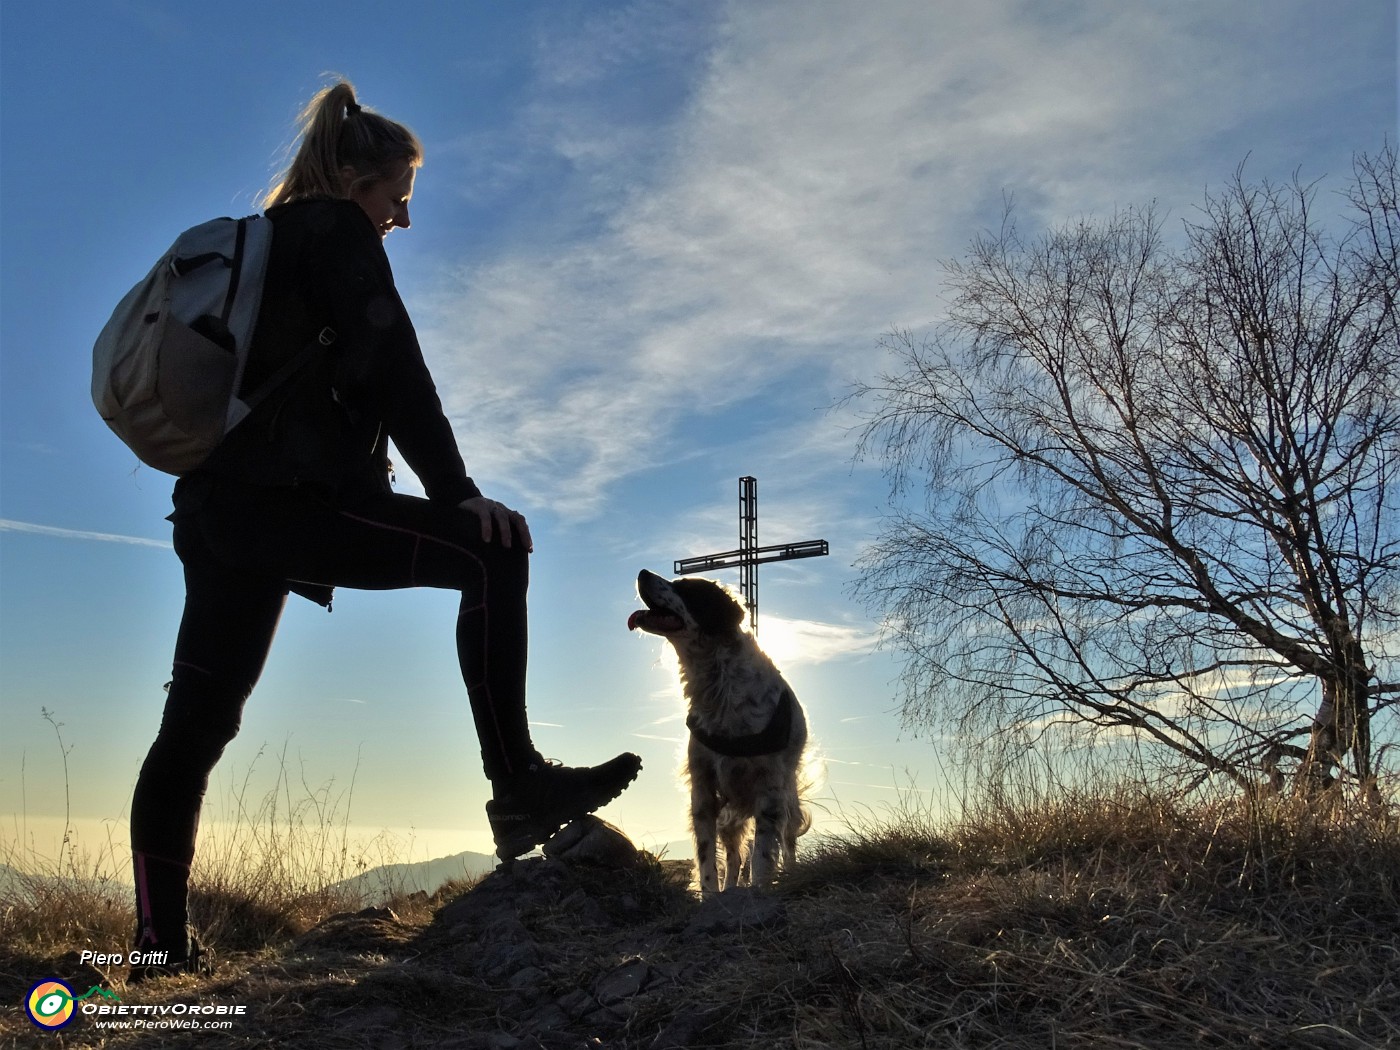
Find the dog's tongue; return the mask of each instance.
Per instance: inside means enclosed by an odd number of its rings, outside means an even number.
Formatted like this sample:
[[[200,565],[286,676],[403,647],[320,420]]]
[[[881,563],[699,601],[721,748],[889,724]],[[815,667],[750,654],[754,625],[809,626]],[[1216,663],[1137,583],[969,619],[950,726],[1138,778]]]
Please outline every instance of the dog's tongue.
[[[628,630],[634,630],[640,628],[650,633],[666,635],[683,630],[684,625],[681,619],[674,615],[663,611],[643,609],[632,613],[628,620]]]

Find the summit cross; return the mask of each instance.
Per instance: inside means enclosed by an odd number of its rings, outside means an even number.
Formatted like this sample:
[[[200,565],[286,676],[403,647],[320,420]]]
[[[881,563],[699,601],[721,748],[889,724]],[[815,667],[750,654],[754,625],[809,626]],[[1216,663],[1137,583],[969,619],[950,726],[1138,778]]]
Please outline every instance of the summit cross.
[[[737,567],[740,571],[740,592],[749,610],[751,634],[757,636],[758,582],[757,566],[761,563],[829,555],[827,540],[809,540],[758,547],[757,504],[757,481],[752,475],[739,478],[740,508],[740,544],[739,549],[674,561],[674,571],[677,576]]]

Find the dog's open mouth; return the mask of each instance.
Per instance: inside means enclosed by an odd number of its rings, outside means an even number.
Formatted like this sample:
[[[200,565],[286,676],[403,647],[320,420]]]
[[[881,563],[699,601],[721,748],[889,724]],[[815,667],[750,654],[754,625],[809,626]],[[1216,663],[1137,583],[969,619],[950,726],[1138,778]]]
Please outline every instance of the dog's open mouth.
[[[673,614],[646,609],[634,611],[629,617],[627,626],[629,630],[641,629],[650,633],[662,635],[677,632],[683,629],[684,625],[683,621]]]

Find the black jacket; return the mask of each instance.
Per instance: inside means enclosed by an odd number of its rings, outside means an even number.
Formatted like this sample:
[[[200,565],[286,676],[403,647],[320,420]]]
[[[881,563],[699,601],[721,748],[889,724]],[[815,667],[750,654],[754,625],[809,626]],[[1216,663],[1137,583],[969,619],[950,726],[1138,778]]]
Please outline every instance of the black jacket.
[[[387,443],[389,437],[423,483],[430,500],[455,503],[481,494],[466,471],[409,317],[396,290],[381,236],[359,206],[350,200],[314,199],[269,208],[273,237],[262,303],[241,390],[246,396],[330,327],[336,338],[231,432],[207,462],[189,478],[223,479],[247,485],[308,488],[342,505],[389,490]]]

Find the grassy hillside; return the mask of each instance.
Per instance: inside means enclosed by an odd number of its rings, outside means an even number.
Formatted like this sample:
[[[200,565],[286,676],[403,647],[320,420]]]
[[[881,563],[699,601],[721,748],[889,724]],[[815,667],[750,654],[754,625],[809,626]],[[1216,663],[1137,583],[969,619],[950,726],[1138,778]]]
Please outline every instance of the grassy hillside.
[[[27,900],[13,890],[0,913],[0,1037],[25,1046],[398,1048],[629,1047],[1187,1047],[1400,1047],[1400,836],[1394,819],[1325,816],[1288,803],[1184,805],[1124,792],[999,807],[938,824],[915,816],[851,829],[850,836],[805,844],[800,863],[771,895],[734,894],[703,906],[690,890],[688,863],[649,858],[627,871],[602,871],[531,858],[479,880],[356,913],[356,902],[310,893],[275,901],[221,887],[198,895],[200,921],[217,933],[221,965],[214,977],[172,979],[128,989],[118,969],[105,975],[124,1005],[244,1006],[225,1031],[102,1031],[85,1015],[59,1033],[39,1032],[16,1007],[41,977],[64,977],[80,994],[104,975],[77,965],[74,951],[125,942],[131,915],[97,894]]]

